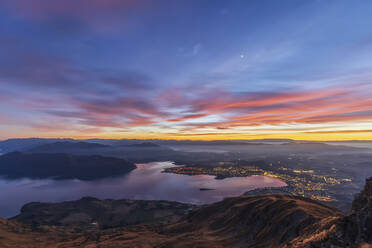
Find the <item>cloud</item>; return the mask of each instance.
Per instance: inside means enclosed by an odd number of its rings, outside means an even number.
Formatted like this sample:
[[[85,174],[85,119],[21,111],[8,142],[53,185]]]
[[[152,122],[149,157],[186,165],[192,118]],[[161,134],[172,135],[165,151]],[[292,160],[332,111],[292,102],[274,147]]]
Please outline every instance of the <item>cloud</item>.
[[[195,44],[193,48],[193,55],[196,56],[199,52],[201,50],[201,46],[202,47],[200,43],[196,44]]]
[[[169,135],[173,137],[187,137],[238,136],[239,134],[252,136],[260,134],[277,133],[301,133],[311,135],[332,134],[336,133],[349,134],[370,133],[370,131],[351,129],[346,123],[372,122],[372,100],[367,97],[369,93],[365,86],[359,86],[355,87],[340,86],[309,91],[299,90],[294,90],[290,92],[254,92],[238,94],[220,89],[179,89],[168,89],[159,93],[153,97],[148,97],[149,92],[144,94],[118,95],[103,94],[99,95],[85,94],[72,95],[67,93],[59,94],[54,98],[48,97],[43,99],[33,93],[22,99],[12,98],[6,102],[7,105],[40,117],[37,122],[24,120],[17,120],[39,132],[52,133],[76,131],[89,135],[89,129],[93,133],[103,133],[108,130],[119,132],[131,133],[139,127],[146,127],[150,130],[158,130],[165,135]],[[336,124],[333,132],[332,123]]]
[[[313,89],[297,89],[276,91],[234,92],[220,85],[210,84],[189,85],[164,89],[165,82],[158,86],[156,80],[150,77],[146,73],[127,70],[118,71],[101,68],[92,68],[63,57],[55,56],[19,39],[3,36],[0,40],[4,45],[1,49],[6,60],[0,62],[0,104],[24,112],[45,116],[45,124],[30,125],[38,130],[52,130],[53,126],[47,122],[55,123],[69,121],[69,129],[79,130],[83,127],[91,130],[108,128],[115,129],[128,129],[145,126],[150,127],[157,125],[169,125],[182,132],[198,132],[202,129],[213,128],[220,131],[242,127],[250,127],[266,125],[301,124],[328,124],[334,122],[359,122],[372,120],[372,101],[369,96],[371,91],[371,85],[367,79],[365,84],[352,83],[348,86],[344,84],[332,87]],[[17,120],[26,124],[27,120]]]
[[[62,118],[75,119],[80,124],[92,127],[102,127],[121,128],[150,125],[156,123],[155,119],[164,116],[153,104],[140,99],[125,97],[111,99],[107,98],[106,99],[102,98],[98,99],[76,98],[70,100],[74,111],[58,111],[48,110],[45,112],[49,115]]]
[[[0,60],[0,108],[8,108],[17,109],[12,118],[19,118],[17,112],[34,114],[38,118],[45,115],[50,117],[45,118],[46,126],[41,123],[34,124],[25,119],[16,121],[35,128],[40,131],[45,130],[52,130],[53,125],[48,124],[56,119],[74,120],[67,129],[77,129],[82,125],[90,128],[105,127],[122,128],[126,126],[148,125],[154,123],[153,116],[161,116],[160,112],[154,104],[149,101],[148,95],[153,93],[155,85],[153,79],[143,73],[127,70],[122,71],[96,68],[81,65],[69,59],[63,58],[44,52],[33,45],[15,38],[2,36],[0,40],[4,46],[0,48],[3,53],[4,60]]]
[[[119,29],[128,24],[130,18],[134,18],[138,14],[148,9],[151,9],[152,1],[148,0],[127,0],[123,1],[119,0],[66,0],[62,1],[40,0],[35,0],[31,1],[25,0],[5,0],[0,3],[7,8],[12,13],[18,17],[34,21],[45,22],[54,26],[60,22],[64,23],[63,27],[66,27],[66,24],[70,23],[70,28],[76,28],[76,25],[81,25],[99,31],[111,31]]]
[[[179,122],[188,120],[192,119],[196,119],[210,115],[207,113],[203,113],[205,114],[196,114],[184,115],[178,118],[174,119],[168,119],[169,122]]]
[[[278,125],[287,123],[318,123],[341,122],[372,120],[372,100],[368,98],[368,93],[363,93],[361,89],[356,86],[352,87],[343,86],[309,91],[276,92],[261,92],[238,94],[226,92],[220,92],[215,95],[210,92],[204,92],[197,94],[191,99],[187,96],[181,98],[179,93],[175,93],[178,97],[176,99],[168,98],[171,102],[171,106],[181,109],[187,109],[187,113],[179,113],[180,117],[169,120],[173,122],[179,122],[214,115],[218,115],[223,116],[225,120],[206,124],[204,123],[199,123],[185,124],[204,128],[208,126],[221,128],[247,126],[266,125]]]
[[[143,73],[131,70],[125,70],[91,67],[84,63],[78,62],[70,58],[55,55],[46,49],[42,49],[30,42],[14,37],[5,35],[0,38],[2,59],[0,59],[0,90],[3,88],[9,90],[17,88],[32,91],[38,91],[49,94],[58,93],[72,95],[84,95],[97,96],[107,95],[114,96],[126,94],[139,94],[152,89],[155,85],[153,79]]]

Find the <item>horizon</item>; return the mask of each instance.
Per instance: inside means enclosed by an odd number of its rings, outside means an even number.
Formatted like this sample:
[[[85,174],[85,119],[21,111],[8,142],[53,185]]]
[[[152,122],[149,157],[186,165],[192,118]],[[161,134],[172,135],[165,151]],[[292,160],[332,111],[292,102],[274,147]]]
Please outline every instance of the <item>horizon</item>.
[[[63,2],[42,0],[5,0],[0,2],[0,43],[0,140],[25,137],[91,139],[228,140],[285,139],[312,141],[337,141],[372,140],[372,42],[371,18],[372,1],[280,1],[228,1],[124,1],[110,0],[104,1],[68,0]]]
[[[116,138],[115,137],[111,138],[87,137],[78,138],[70,137],[34,137],[30,136],[30,137],[11,138],[1,139],[0,138],[0,142],[10,140],[14,140],[37,139],[51,139],[70,140],[83,141],[88,140],[86,141],[93,140],[137,140],[142,141],[140,140],[147,141],[145,140],[153,141],[151,140],[158,141],[156,140],[163,141],[203,141],[207,142],[220,141],[265,141],[269,140],[278,141],[282,140],[297,141],[321,142],[372,142],[372,140],[365,139],[361,139],[333,140],[307,140],[301,139],[279,138],[274,138],[252,139],[238,139],[240,138],[232,139],[176,139],[154,138],[122,138],[124,137]]]

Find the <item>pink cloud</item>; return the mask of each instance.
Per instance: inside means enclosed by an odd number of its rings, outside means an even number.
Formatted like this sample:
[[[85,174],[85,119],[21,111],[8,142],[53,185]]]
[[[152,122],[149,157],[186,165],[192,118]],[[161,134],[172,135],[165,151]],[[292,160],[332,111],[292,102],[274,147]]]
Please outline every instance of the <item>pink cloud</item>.
[[[118,129],[130,129],[134,127],[157,125],[164,125],[164,131],[170,125],[181,132],[193,132],[205,128],[226,129],[234,127],[289,124],[301,123],[306,124],[327,124],[335,122],[353,122],[372,121],[372,100],[369,96],[369,88],[358,86],[350,87],[340,86],[336,87],[306,91],[302,90],[280,93],[258,92],[239,94],[218,89],[213,90],[199,89],[193,90],[169,89],[152,98],[147,95],[114,96],[110,95],[90,96],[92,95],[73,96],[59,95],[52,99],[47,97],[43,98],[32,95],[25,99],[9,98],[5,103],[10,106],[29,111],[41,112],[47,115],[46,121],[33,126],[41,131],[52,131],[59,128],[76,129],[83,127],[100,130],[106,127]],[[206,117],[219,117],[213,122],[205,123]],[[204,122],[198,122],[199,118],[204,118]],[[48,124],[63,123],[61,126]],[[192,122],[185,122],[189,120],[195,120]]]
[[[243,126],[253,126],[267,124],[276,125],[284,123],[321,123],[351,121],[357,121],[372,120],[372,100],[368,98],[358,86],[354,86],[354,88],[344,87],[329,88],[310,91],[298,91],[278,93],[253,93],[240,95],[236,95],[226,92],[215,97],[208,94],[202,94],[193,99],[177,97],[178,107],[186,107],[189,109],[188,113],[182,114],[176,118],[173,117],[170,121],[175,122],[181,122],[185,120],[194,119],[211,115],[219,115],[225,116],[225,121],[219,121],[215,123],[187,124],[196,128],[215,127],[221,128]]]

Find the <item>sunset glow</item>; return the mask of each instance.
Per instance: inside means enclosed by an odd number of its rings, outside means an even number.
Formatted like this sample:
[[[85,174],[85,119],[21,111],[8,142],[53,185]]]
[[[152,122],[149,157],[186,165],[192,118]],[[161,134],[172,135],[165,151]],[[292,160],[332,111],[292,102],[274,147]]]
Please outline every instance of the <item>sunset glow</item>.
[[[30,137],[102,138],[220,140],[227,139],[284,139],[311,140],[372,140],[372,36],[371,21],[372,1],[267,1],[266,5],[256,1],[168,1],[70,0],[60,1],[38,0],[5,0],[0,3],[0,139]]]

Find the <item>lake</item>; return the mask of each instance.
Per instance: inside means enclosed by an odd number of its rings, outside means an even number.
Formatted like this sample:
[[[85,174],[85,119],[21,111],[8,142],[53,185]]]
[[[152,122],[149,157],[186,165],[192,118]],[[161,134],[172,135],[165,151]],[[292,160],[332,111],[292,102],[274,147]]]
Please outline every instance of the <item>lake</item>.
[[[49,179],[37,180],[28,179],[14,180],[10,180],[0,179],[0,216],[5,218],[13,216],[19,213],[20,207],[26,203],[34,201],[49,202],[57,202],[71,200],[77,200],[85,196],[90,196],[105,199],[109,198],[114,199],[159,200],[166,200],[197,204],[202,204],[215,202],[221,200],[226,197],[237,196],[242,194],[247,191],[258,188],[269,187],[278,187],[287,186],[284,182],[278,179],[262,176],[238,177],[216,180],[214,176],[202,175],[191,176],[166,173],[161,172],[166,168],[175,166],[172,162],[154,162],[143,164],[137,164],[137,168],[126,175],[120,177],[103,179],[91,181],[71,180],[53,180]],[[207,188],[215,190],[199,190],[202,188]]]

